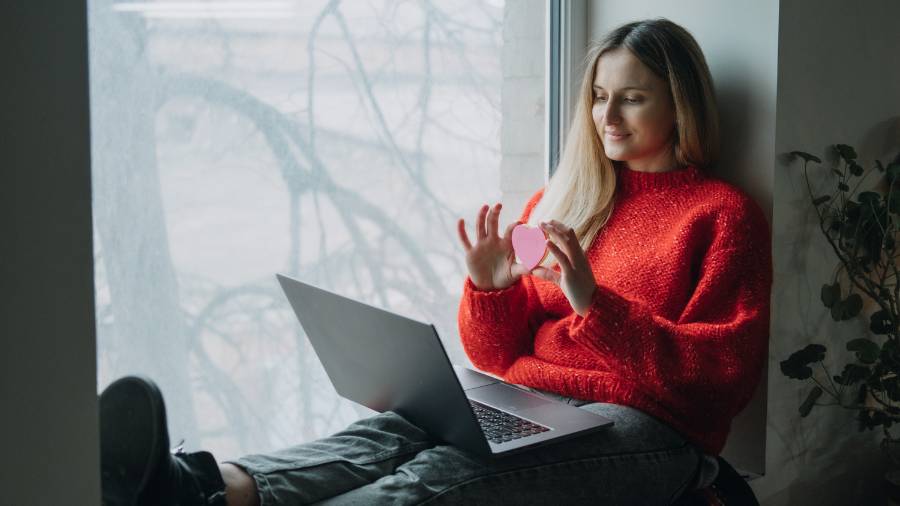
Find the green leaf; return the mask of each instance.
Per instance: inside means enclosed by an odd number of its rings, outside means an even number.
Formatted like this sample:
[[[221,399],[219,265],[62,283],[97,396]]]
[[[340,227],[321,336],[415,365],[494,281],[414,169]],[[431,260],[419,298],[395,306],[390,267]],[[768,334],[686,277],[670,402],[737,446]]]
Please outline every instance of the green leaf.
[[[821,299],[825,307],[830,308],[836,303],[840,301],[841,291],[840,285],[837,281],[832,285],[824,284],[821,289]]]
[[[865,364],[873,364],[877,359],[880,352],[880,346],[873,341],[867,338],[859,338],[851,340],[846,344],[846,350],[855,352],[858,360]]]
[[[848,296],[849,297],[843,301],[843,320],[851,319],[859,314],[864,304],[860,295],[855,293]]]
[[[886,176],[889,181],[893,181],[899,177],[900,177],[900,163],[893,162],[886,167]]]
[[[861,205],[870,206],[878,206],[881,201],[881,195],[875,192],[868,191],[859,193],[857,198]]]
[[[831,311],[830,312],[832,319],[836,322],[842,321],[843,311],[843,301],[837,301],[830,307]]]
[[[862,166],[855,162],[854,162],[849,165],[849,167],[850,173],[855,176],[861,176],[864,172],[864,170]]]
[[[855,219],[851,219],[845,222],[844,222],[840,232],[841,237],[849,240],[853,240],[857,234],[858,223]]]
[[[823,391],[819,386],[815,386],[809,394],[806,399],[799,408],[799,410],[801,417],[806,417],[810,412],[816,401],[820,398],[823,393]]]
[[[829,201],[831,197],[826,195],[825,196],[821,196],[814,199],[813,200],[812,202],[814,206],[817,206]]]
[[[884,379],[882,383],[883,389],[888,395],[889,398],[893,401],[900,400],[900,379],[896,376],[895,376]]]
[[[833,378],[837,384],[848,386],[868,378],[871,372],[867,366],[856,364],[847,364],[841,374],[833,377]]]
[[[857,155],[854,148],[848,145],[844,144],[837,144],[833,146],[837,152],[842,159],[849,164],[850,163],[857,158]]]
[[[884,310],[879,310],[871,315],[870,320],[870,330],[875,334],[883,335],[890,333],[893,329],[893,323],[889,312]]]
[[[838,184],[838,187],[841,191],[848,192],[850,189],[848,185],[842,182]]]
[[[896,340],[890,339],[882,343],[882,348],[880,356],[880,363],[886,368],[892,370],[896,370],[900,369],[900,347]]]
[[[805,160],[806,162],[813,161],[817,163],[821,163],[821,159],[811,154],[805,152],[799,151],[793,151],[789,153],[793,156],[799,157]]]
[[[894,189],[896,190],[890,193],[887,205],[890,212],[896,214],[900,214],[900,189]]]
[[[812,370],[808,365],[812,363],[824,360],[826,350],[825,346],[817,344],[810,344],[803,348],[793,353],[785,360],[780,363],[780,367],[783,374],[788,377],[801,380],[806,379],[812,376]]]

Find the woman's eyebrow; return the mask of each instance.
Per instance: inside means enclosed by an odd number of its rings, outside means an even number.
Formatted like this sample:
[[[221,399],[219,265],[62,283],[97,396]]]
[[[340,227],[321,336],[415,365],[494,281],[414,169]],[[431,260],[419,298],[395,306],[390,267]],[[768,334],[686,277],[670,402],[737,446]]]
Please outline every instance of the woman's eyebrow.
[[[632,90],[649,91],[649,89],[643,87],[637,86],[631,86],[627,87],[621,88],[621,90]],[[598,85],[594,84],[593,87],[596,90],[604,90],[604,88]]]

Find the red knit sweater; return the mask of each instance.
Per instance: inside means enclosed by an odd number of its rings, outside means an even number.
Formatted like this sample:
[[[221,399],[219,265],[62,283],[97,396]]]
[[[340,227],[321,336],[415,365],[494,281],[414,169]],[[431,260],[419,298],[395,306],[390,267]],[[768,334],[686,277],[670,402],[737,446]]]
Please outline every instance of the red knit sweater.
[[[619,171],[614,212],[586,252],[598,285],[585,318],[576,314],[558,286],[528,274],[504,290],[481,291],[467,278],[459,310],[458,321],[463,347],[474,365],[507,381],[582,399],[629,405],[661,419],[709,454],[717,455],[723,447],[733,418],[747,404],[759,380],[767,354],[772,267],[769,226],[758,204],[733,186],[706,176],[694,166],[663,173],[646,173],[623,169]],[[539,191],[528,203],[520,220],[526,221],[543,192]]]

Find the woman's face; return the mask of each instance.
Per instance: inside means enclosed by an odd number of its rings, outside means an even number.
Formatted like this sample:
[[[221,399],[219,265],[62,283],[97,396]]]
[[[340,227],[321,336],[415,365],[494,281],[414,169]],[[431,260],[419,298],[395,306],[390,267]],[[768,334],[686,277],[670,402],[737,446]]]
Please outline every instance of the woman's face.
[[[674,154],[675,110],[667,82],[655,75],[626,48],[618,48],[605,53],[598,59],[593,84],[593,96],[592,115],[596,130],[608,158],[623,162],[632,170],[648,172],[662,172],[676,168]]]

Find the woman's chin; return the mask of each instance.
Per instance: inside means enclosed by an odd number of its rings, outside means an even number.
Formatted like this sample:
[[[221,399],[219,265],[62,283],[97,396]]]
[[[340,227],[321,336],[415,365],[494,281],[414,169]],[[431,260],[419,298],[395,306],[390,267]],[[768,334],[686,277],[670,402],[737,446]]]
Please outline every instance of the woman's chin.
[[[621,153],[617,152],[606,152],[607,158],[614,162],[623,163],[627,162],[627,157]]]

